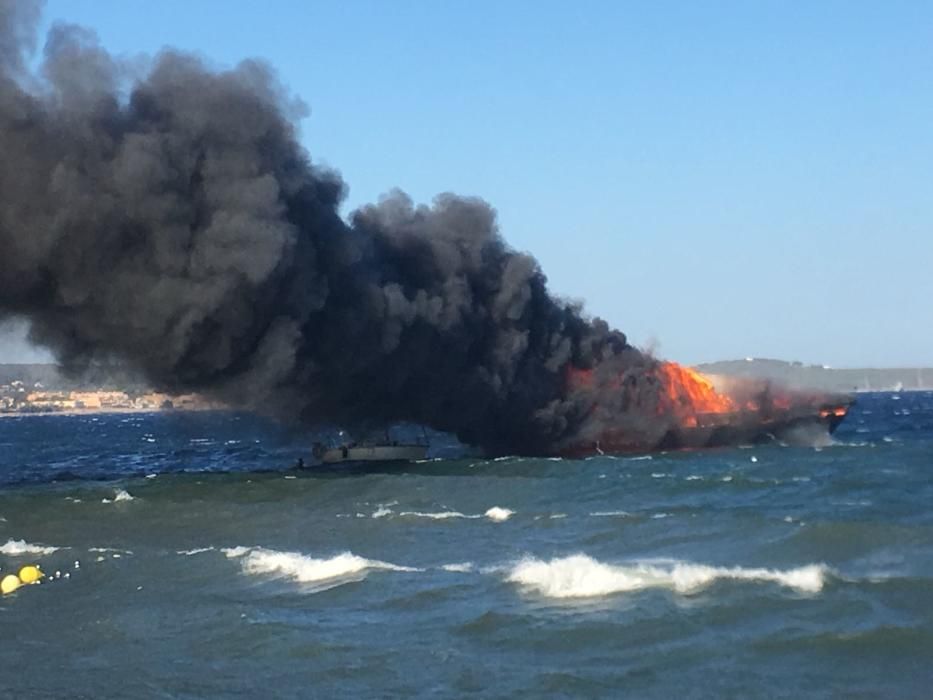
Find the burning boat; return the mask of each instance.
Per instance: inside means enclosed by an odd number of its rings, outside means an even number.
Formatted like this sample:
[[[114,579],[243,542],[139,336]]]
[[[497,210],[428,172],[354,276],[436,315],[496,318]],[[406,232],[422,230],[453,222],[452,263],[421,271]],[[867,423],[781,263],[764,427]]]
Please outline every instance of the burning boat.
[[[644,401],[645,391],[634,391],[621,376],[614,384],[614,394],[630,410],[624,415],[636,416],[615,424],[600,419],[593,422],[600,427],[595,431],[581,431],[582,439],[576,439],[561,450],[562,455],[574,457],[658,450],[715,447],[782,442],[811,444],[832,434],[845,418],[854,400],[852,396],[820,394],[782,389],[766,381],[707,376],[673,362],[660,362],[646,375],[652,386],[652,401],[633,410],[630,404]],[[586,372],[575,372],[570,382],[585,386],[593,382],[592,376]],[[634,402],[627,393],[637,396]]]

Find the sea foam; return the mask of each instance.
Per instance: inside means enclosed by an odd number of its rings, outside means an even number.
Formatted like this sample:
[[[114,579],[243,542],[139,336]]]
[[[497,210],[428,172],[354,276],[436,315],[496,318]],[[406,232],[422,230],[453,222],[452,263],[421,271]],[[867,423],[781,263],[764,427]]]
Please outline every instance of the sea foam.
[[[478,515],[469,515],[456,511],[425,512],[409,511],[400,512],[400,516],[407,517],[415,517],[439,520],[458,518],[467,519],[474,519],[482,517]]]
[[[135,500],[135,498],[130,493],[123,489],[118,489],[115,493],[114,498],[110,499],[106,498],[102,499],[102,503],[109,504],[109,503],[124,502]]]
[[[475,566],[472,562],[463,562],[459,563],[455,563],[442,565],[440,568],[444,571],[458,573],[466,573],[474,570]]]
[[[531,558],[520,561],[508,571],[507,580],[521,585],[549,598],[571,598],[598,597],[650,588],[667,588],[683,594],[693,593],[721,579],[727,579],[775,583],[806,593],[818,593],[824,585],[828,569],[825,565],[817,564],[786,570],[734,567],[716,567],[676,560],[607,564],[582,554],[547,561]]]
[[[515,512],[509,509],[497,506],[493,506],[484,513],[485,517],[496,522],[502,522],[509,519]]]
[[[38,545],[29,543],[23,540],[17,540],[9,539],[6,543],[0,546],[0,554],[13,556],[27,554],[35,554],[40,555],[49,554],[58,551],[59,547]]]
[[[271,549],[239,547],[223,550],[228,557],[240,559],[243,570],[246,574],[279,576],[302,583],[338,585],[348,580],[360,580],[371,570],[381,570],[405,572],[421,571],[415,568],[396,565],[392,563],[360,557],[348,551],[329,558],[315,558],[301,553],[272,550]]]
[[[404,511],[398,514],[403,517],[414,517],[438,520],[457,519],[479,519],[485,517],[495,522],[503,522],[509,519],[515,513],[512,510],[498,506],[493,506],[482,514],[467,514],[457,511],[424,512],[414,511]],[[379,515],[375,514],[371,517],[379,517]]]

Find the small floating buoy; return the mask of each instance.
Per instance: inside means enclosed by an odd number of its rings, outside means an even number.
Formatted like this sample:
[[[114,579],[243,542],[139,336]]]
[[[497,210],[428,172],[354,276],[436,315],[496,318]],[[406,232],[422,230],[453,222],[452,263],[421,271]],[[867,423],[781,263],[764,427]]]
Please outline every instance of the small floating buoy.
[[[0,583],[0,591],[3,594],[11,593],[17,590],[22,584],[19,578],[15,574],[11,574],[4,577]]]
[[[44,575],[37,566],[31,565],[26,565],[21,568],[19,574],[19,578],[23,584],[31,584],[40,580]]]

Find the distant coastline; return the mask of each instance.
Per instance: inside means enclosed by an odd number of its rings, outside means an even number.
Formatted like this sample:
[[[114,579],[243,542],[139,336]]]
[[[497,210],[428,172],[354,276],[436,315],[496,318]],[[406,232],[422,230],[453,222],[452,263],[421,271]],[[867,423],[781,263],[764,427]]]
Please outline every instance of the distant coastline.
[[[63,416],[127,415],[157,413],[175,411],[192,411],[213,410],[221,407],[209,406],[197,408],[174,408],[170,409],[160,408],[102,408],[80,409],[28,410],[6,410],[0,409],[0,420],[8,418]]]
[[[0,364],[0,417],[39,415],[89,415],[113,413],[122,414],[219,409],[224,406],[193,393],[177,395],[154,391],[118,368],[95,367],[81,376],[63,375],[54,364]]]
[[[722,361],[697,365],[697,369],[705,374],[766,379],[791,388],[805,388],[836,392],[913,391],[933,390],[933,368],[834,368],[824,365],[807,365],[802,363],[763,358],[746,358],[739,360]]]
[[[93,415],[111,413],[139,413],[223,409],[223,405],[196,394],[173,395],[154,391],[121,367],[94,367],[80,375],[63,374],[54,364],[0,364],[0,418],[33,415]],[[747,358],[696,365],[696,369],[707,375],[764,379],[787,387],[846,393],[860,392],[933,390],[933,368],[849,368],[843,369],[763,358]]]

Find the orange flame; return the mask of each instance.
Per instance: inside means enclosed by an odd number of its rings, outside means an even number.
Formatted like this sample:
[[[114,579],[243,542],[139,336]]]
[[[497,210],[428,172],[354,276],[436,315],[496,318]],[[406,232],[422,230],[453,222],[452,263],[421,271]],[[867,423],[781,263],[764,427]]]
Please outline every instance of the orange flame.
[[[848,410],[848,406],[838,406],[831,408],[824,408],[820,410],[819,414],[821,418],[826,418],[830,416],[843,417],[847,414]]]
[[[698,424],[697,415],[702,414],[710,414],[734,412],[738,409],[732,399],[716,391],[711,381],[701,373],[673,362],[663,362],[658,365],[655,375],[661,384],[663,391],[658,413],[671,413],[687,427],[694,427]]]

